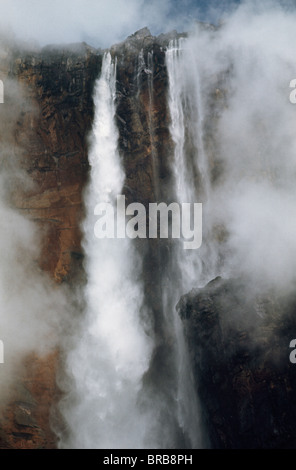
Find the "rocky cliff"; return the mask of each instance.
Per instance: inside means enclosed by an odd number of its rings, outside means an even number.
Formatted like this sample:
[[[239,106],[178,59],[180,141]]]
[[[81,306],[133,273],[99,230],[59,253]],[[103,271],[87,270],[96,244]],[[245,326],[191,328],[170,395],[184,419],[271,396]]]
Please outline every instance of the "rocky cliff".
[[[4,44],[4,56],[1,69],[1,78],[5,81],[14,81],[21,91],[23,102],[11,118],[12,135],[14,140],[11,144],[21,149],[17,164],[29,177],[32,184],[28,186],[13,184],[10,193],[10,201],[16,209],[38,224],[43,234],[42,255],[38,261],[40,268],[50,274],[57,284],[65,283],[70,286],[83,276],[80,224],[84,214],[83,192],[88,180],[88,139],[93,116],[93,87],[100,70],[104,51],[92,49],[84,43],[63,47],[47,47],[37,51],[29,51]],[[156,180],[160,179],[163,192],[170,175],[168,160],[172,146],[169,137],[168,125],[169,119],[166,103],[167,78],[164,47],[177,33],[156,38],[145,28],[129,37],[126,41],[111,48],[112,55],[117,57],[117,122],[120,134],[119,145],[127,176],[124,191],[128,201],[136,200],[146,205],[158,199]],[[59,356],[57,352],[42,360],[35,355],[24,359],[23,376],[16,380],[10,403],[5,405],[1,419],[1,436],[0,447],[5,448],[54,448],[56,444],[51,428],[50,410],[59,393],[55,378]],[[158,256],[157,242],[146,248],[147,277],[146,288],[151,294],[151,302],[156,313],[159,286],[157,282]]]
[[[86,183],[88,171],[87,148],[87,136],[91,126],[93,111],[92,97],[93,85],[100,69],[101,55],[82,44],[68,48],[46,48],[38,52],[31,52],[14,49],[7,52],[3,69],[3,75],[6,94],[6,109],[9,109],[8,82],[15,83],[22,97],[22,102],[11,117],[12,135],[15,141],[12,145],[19,148],[18,166],[29,176],[30,185],[22,185],[14,183],[10,196],[10,200],[15,208],[38,225],[43,233],[42,255],[38,261],[40,268],[48,273],[58,284],[72,281],[81,260],[81,246],[80,223],[83,212],[82,193]],[[57,392],[55,374],[58,356],[58,352],[42,360],[35,356],[24,358],[24,373],[21,380],[15,380],[15,390],[11,391],[11,403],[5,407],[1,421],[1,446],[16,448],[55,448],[55,438],[50,429],[50,409]]]
[[[93,117],[92,95],[95,81],[99,74],[104,51],[94,49],[84,44],[63,47],[48,47],[34,52],[10,47],[2,58],[1,79],[18,83],[23,99],[15,114],[10,118],[13,138],[11,144],[21,149],[18,164],[34,184],[26,187],[13,183],[10,192],[10,202],[19,211],[37,223],[43,234],[42,254],[38,262],[41,269],[47,272],[58,285],[74,286],[83,279],[83,253],[81,247],[80,223],[84,216],[83,192],[88,180],[88,139]],[[183,320],[195,376],[196,386],[204,412],[203,418],[213,448],[225,448],[296,447],[296,437],[293,424],[295,416],[295,375],[293,365],[288,362],[290,334],[295,303],[292,298],[287,304],[280,297],[268,296],[264,299],[246,298],[241,281],[217,279],[203,290],[193,291],[181,299],[178,309]],[[117,123],[119,131],[119,146],[126,173],[126,180],[123,190],[128,202],[136,200],[147,206],[149,202],[174,199],[170,189],[171,170],[169,162],[174,150],[169,131],[170,118],[167,104],[168,79],[165,63],[165,49],[170,39],[178,36],[176,32],[156,38],[145,28],[129,37],[125,42],[112,46],[110,52],[117,60]],[[24,358],[22,376],[18,377],[10,394],[10,403],[5,405],[1,415],[0,448],[55,448],[56,440],[51,428],[51,407],[59,396],[56,377],[59,360],[59,350],[44,359],[34,355]],[[170,247],[155,239],[141,245],[144,260],[145,292],[157,322],[162,287],[160,280],[169,262]],[[160,335],[165,334],[159,324]],[[286,315],[276,313],[285,310]]]
[[[227,279],[217,278],[202,289],[195,289],[181,298],[177,308],[183,320],[193,366],[196,385],[201,401],[204,423],[208,431],[212,448],[222,449],[250,449],[295,448],[296,443],[295,420],[296,376],[295,365],[290,362],[290,342],[295,331],[295,296],[288,298],[275,292],[269,292],[261,296],[252,295],[247,289],[245,279]]]

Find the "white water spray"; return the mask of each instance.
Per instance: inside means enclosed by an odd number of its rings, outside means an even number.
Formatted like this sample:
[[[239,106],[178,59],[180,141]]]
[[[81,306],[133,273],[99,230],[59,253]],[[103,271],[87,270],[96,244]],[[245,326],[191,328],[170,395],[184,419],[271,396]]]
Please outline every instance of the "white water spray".
[[[64,439],[61,447],[150,448],[186,446],[203,447],[198,408],[180,319],[174,309],[180,296],[226,272],[249,276],[250,287],[264,282],[294,289],[295,275],[295,128],[295,108],[289,101],[289,84],[294,75],[295,18],[290,19],[276,11],[276,16],[238,16],[212,34],[209,30],[183,41],[171,43],[166,55],[169,84],[170,133],[175,146],[172,162],[174,185],[170,192],[178,203],[203,202],[203,244],[200,250],[183,250],[182,240],[159,244],[159,264],[157,302],[153,303],[157,345],[152,344],[146,331],[150,331],[143,293],[143,287],[140,282],[141,264],[129,240],[96,240],[93,231],[96,219],[92,213],[96,205],[104,201],[113,204],[123,185],[124,175],[117,149],[117,130],[114,123],[115,105],[115,64],[108,53],[104,59],[101,77],[97,84],[95,100],[96,112],[90,158],[92,167],[91,180],[86,199],[88,215],[84,226],[87,282],[85,294],[86,310],[70,354],[67,370],[72,372],[74,386],[69,392],[63,414],[70,431],[69,437]],[[140,98],[140,73],[146,65],[140,53],[135,81]],[[151,109],[156,101],[151,80],[149,84],[150,126],[152,131]],[[227,228],[224,241],[216,241],[217,223]],[[222,77],[221,88],[215,97],[215,88]],[[213,167],[219,174],[213,185]],[[209,140],[216,152],[209,153]],[[214,115],[218,108],[220,114],[216,122]],[[223,96],[220,107],[218,100],[219,92]]]
[[[91,178],[86,199],[88,213],[84,225],[84,248],[86,255],[87,284],[85,293],[86,315],[81,324],[80,338],[68,358],[68,370],[72,370],[75,387],[64,413],[71,431],[68,441],[61,446],[76,448],[134,448],[143,447],[145,430],[137,404],[138,394],[141,388],[141,380],[149,364],[151,352],[151,341],[146,332],[146,320],[140,276],[141,262],[136,255],[129,239],[96,239],[94,233],[95,218],[93,214],[95,206],[101,202],[116,203],[116,197],[121,191],[125,177],[117,147],[118,134],[114,119],[115,114],[116,80],[116,64],[109,53],[104,56],[100,78],[97,82],[95,92],[95,115],[90,153]]]
[[[193,74],[188,65],[188,55],[184,55],[183,50],[186,46],[186,40],[181,39],[171,41],[166,53],[166,62],[169,80],[168,103],[171,120],[170,131],[174,146],[174,151],[172,167],[174,178],[174,192],[176,200],[179,204],[202,202],[204,206],[209,197],[210,189],[210,180],[203,140],[203,121],[200,91],[199,86],[196,82],[196,69]],[[172,279],[170,287],[163,297],[164,309],[170,313],[174,326],[174,332],[176,340],[177,402],[177,413],[179,425],[183,430],[192,448],[199,448],[205,445],[201,422],[199,405],[192,376],[190,362],[184,336],[182,323],[178,315],[173,313],[174,308],[181,296],[202,282],[203,266],[199,250],[190,250],[190,253],[183,249],[182,239],[175,242],[174,261],[171,267],[171,273]],[[197,191],[195,176],[198,172],[203,186],[201,191]],[[202,200],[197,200],[197,196],[202,196]],[[188,139],[191,145],[189,150]],[[194,92],[192,97],[192,88]]]
[[[199,202],[203,204],[203,213],[209,213],[211,201],[211,187],[209,165],[204,143],[204,110],[201,89],[199,64],[193,49],[187,43],[186,39],[181,38],[177,40],[171,40],[166,55],[166,60],[169,79],[169,96],[168,101],[171,119],[170,131],[175,147],[172,167],[174,176],[175,192],[176,200],[180,203],[194,203]],[[211,227],[205,224],[205,217],[203,217],[203,240],[202,249],[188,253],[184,253],[180,244],[177,254],[178,262],[182,278],[180,285],[181,294],[187,292],[198,285],[203,285],[216,275],[216,255],[211,244],[207,243]],[[207,272],[204,272],[204,258],[206,258]]]

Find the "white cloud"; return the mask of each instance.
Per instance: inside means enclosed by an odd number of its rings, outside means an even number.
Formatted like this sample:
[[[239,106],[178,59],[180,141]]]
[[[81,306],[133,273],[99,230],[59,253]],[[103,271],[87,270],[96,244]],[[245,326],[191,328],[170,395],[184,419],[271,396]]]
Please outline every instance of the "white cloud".
[[[171,15],[173,0],[153,0],[149,1],[143,0],[50,0],[0,0],[0,9],[1,15],[0,24],[13,30],[14,34],[19,38],[27,40],[36,40],[42,45],[51,43],[72,42],[78,42],[84,40],[97,47],[108,47],[145,26],[150,27],[151,31],[155,34],[188,24],[189,11],[182,7],[182,1],[177,10],[178,14]]]

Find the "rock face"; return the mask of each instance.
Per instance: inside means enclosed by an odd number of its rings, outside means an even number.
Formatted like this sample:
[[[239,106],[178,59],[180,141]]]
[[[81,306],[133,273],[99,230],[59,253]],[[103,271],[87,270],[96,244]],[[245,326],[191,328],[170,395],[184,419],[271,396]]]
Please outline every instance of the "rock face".
[[[195,290],[181,299],[178,309],[183,320],[192,361],[198,394],[204,411],[203,419],[213,448],[251,448],[296,447],[295,416],[296,367],[289,362],[289,344],[295,323],[293,319],[295,299],[288,302],[271,294],[264,299],[251,297],[244,292],[241,281],[217,279],[201,291]],[[88,138],[93,116],[92,92],[101,68],[103,52],[81,44],[58,48],[48,47],[36,52],[21,51],[15,48],[6,54],[1,66],[1,79],[17,82],[25,97],[24,102],[11,124],[13,141],[21,150],[18,163],[34,184],[28,189],[14,184],[10,193],[11,201],[18,210],[36,222],[44,232],[42,254],[38,264],[59,284],[73,285],[83,277],[83,256],[80,226],[84,213],[83,192],[88,180]],[[169,40],[178,36],[176,32],[156,38],[145,28],[109,50],[117,60],[117,124],[119,131],[119,147],[126,173],[126,179],[123,191],[129,203],[135,200],[147,206],[151,202],[172,200],[170,159],[174,151],[169,131],[170,118],[167,103],[168,78],[165,63],[165,48]],[[0,448],[56,448],[56,440],[51,428],[51,407],[59,395],[56,379],[59,351],[41,360],[35,355],[24,358],[23,373],[15,383],[10,402],[2,411],[0,418]],[[141,245],[143,257],[145,293],[157,323],[161,292],[161,279],[169,261],[169,247],[155,239]],[[163,335],[162,327],[158,324],[158,331]]]
[[[123,159],[126,176],[123,192],[126,197],[127,204],[136,201],[142,203],[148,211],[149,202],[166,201],[170,199],[171,174],[170,159],[173,154],[173,144],[170,138],[169,126],[170,120],[169,111],[167,105],[167,93],[168,79],[165,61],[165,48],[172,37],[177,36],[175,32],[155,39],[145,27],[127,39],[124,43],[116,45],[111,48],[111,54],[117,57],[117,124],[119,131],[119,148]],[[141,241],[139,248],[143,262],[145,296],[154,315],[154,321],[159,322],[159,312],[161,300],[161,278],[166,264],[164,254],[166,247],[156,239],[152,240]],[[164,263],[159,263],[160,257]]]
[[[294,424],[296,415],[296,366],[289,361],[290,350],[289,345],[296,327],[295,317],[295,297],[288,301],[273,293],[261,298],[253,296],[245,289],[243,280],[223,280],[217,277],[203,289],[197,289],[182,297],[177,308],[183,320],[190,351],[197,388],[201,402],[204,424],[208,432],[212,448],[238,449],[249,448],[296,448],[296,433]]]
[[[14,140],[12,144],[20,149],[18,164],[33,184],[23,186],[14,184],[10,195],[11,201],[16,209],[38,224],[43,233],[43,246],[39,266],[51,276],[58,284],[72,282],[79,269],[82,259],[80,224],[83,214],[83,189],[86,185],[88,172],[87,145],[87,138],[91,125],[93,113],[92,93],[94,82],[99,72],[102,58],[97,51],[93,52],[83,44],[66,50],[47,48],[35,53],[13,50],[6,58],[6,66],[3,72],[5,86],[10,81],[16,83],[25,104],[20,106],[11,118],[12,133]],[[57,352],[42,360],[34,355],[24,359],[23,374],[15,383],[15,389],[11,391],[11,402],[4,409],[1,419],[1,448],[55,448],[55,438],[51,430],[50,421],[51,406],[58,392],[55,377],[58,358]]]
[[[100,70],[101,56],[94,54],[86,47],[77,48],[73,47],[73,52],[47,48],[37,55],[28,55],[14,61],[12,73],[26,89],[28,97],[35,106],[33,112],[23,117],[17,137],[18,143],[25,149],[22,165],[35,183],[35,189],[17,199],[16,206],[47,227],[47,232],[41,264],[42,268],[51,273],[57,282],[62,282],[68,277],[74,254],[80,252],[80,241],[79,224],[82,214],[82,191],[87,179],[88,168],[87,151],[87,137],[90,130],[93,114],[92,93],[94,82]]]
[[[43,232],[43,246],[39,266],[59,284],[65,283],[70,286],[83,276],[80,224],[84,214],[83,192],[88,180],[88,139],[93,117],[92,89],[101,69],[103,51],[95,50],[83,43],[65,47],[47,47],[39,51],[31,52],[8,47],[5,43],[0,79],[16,82],[22,96],[22,104],[11,120],[13,140],[10,144],[19,148],[18,164],[34,184],[28,187],[13,184],[10,193],[10,201],[16,209],[37,223]],[[172,148],[168,129],[169,119],[166,101],[167,78],[164,47],[177,33],[173,33],[155,38],[144,28],[110,50],[112,55],[117,57],[117,122],[119,130],[119,146],[127,176],[124,191],[128,202],[135,199],[145,205],[160,198],[159,189],[163,192],[169,187],[170,170],[168,162]],[[11,391],[11,401],[2,411],[0,443],[1,448],[53,448],[57,445],[51,427],[50,410],[59,393],[55,377],[59,356],[58,352],[42,360],[34,355],[24,359],[23,374],[15,383],[15,390]],[[146,291],[151,293],[151,303],[157,316],[158,287],[156,268],[158,264],[158,247],[155,241],[146,247]]]

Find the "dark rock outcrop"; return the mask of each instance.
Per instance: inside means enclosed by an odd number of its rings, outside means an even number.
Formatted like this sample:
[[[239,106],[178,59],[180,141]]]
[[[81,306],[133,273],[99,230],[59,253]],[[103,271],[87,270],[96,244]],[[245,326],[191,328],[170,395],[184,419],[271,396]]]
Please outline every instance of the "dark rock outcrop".
[[[296,333],[296,322],[295,317],[296,301],[295,297],[288,300],[272,292],[260,297],[251,295],[247,289],[244,280],[225,279],[217,278],[202,289],[196,289],[181,298],[177,308],[183,321],[190,352],[198,394],[200,398],[204,422],[213,448],[226,449],[261,448],[295,448],[296,440],[295,420],[296,416],[296,369],[289,359],[291,350],[289,346]]]

